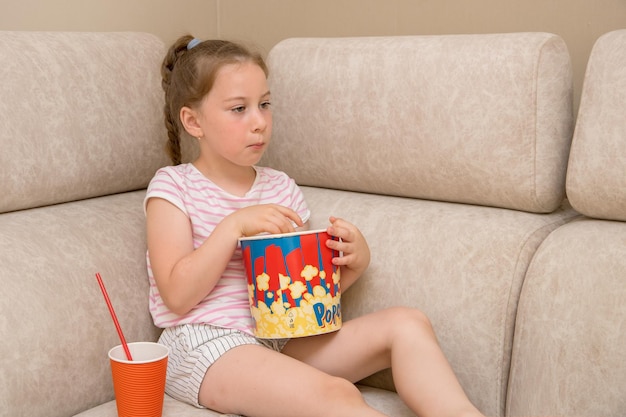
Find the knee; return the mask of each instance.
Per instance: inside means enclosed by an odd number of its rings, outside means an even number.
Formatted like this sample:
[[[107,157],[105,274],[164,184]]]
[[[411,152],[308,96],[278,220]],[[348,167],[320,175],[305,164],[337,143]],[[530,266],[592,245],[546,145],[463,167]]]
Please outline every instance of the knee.
[[[359,406],[364,404],[364,400],[358,388],[351,382],[343,378],[331,376],[329,376],[324,380],[323,389],[322,398],[330,404],[334,404],[334,407],[347,407],[350,409],[355,406]]]
[[[389,323],[393,323],[393,329],[406,334],[406,333],[435,334],[430,320],[425,313],[415,308],[401,307],[397,307],[390,309],[389,314],[390,314]]]

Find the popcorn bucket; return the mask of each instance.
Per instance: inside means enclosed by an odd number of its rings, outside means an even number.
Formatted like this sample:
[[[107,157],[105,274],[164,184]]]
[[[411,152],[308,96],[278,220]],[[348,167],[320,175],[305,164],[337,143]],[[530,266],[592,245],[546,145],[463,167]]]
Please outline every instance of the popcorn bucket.
[[[255,335],[260,338],[269,339],[302,337],[322,334],[339,330],[342,326],[340,303],[340,270],[330,262],[337,252],[330,249],[325,244],[328,239],[334,239],[324,229],[283,234],[264,234],[240,239],[244,262],[247,275],[249,299],[252,316],[255,322]]]

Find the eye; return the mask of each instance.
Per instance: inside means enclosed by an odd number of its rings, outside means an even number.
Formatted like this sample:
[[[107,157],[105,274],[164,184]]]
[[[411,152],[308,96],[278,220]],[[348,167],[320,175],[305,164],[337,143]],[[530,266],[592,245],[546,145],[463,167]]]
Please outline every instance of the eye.
[[[261,103],[260,104],[260,108],[263,109],[270,109],[271,107],[271,102],[269,101],[265,101]]]
[[[241,113],[245,111],[245,106],[237,106],[233,108],[230,110],[236,113]]]

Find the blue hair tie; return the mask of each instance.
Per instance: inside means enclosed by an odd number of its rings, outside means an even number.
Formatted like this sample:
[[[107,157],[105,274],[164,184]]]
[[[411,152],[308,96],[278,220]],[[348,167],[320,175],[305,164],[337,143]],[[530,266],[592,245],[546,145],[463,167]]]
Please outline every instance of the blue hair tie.
[[[187,45],[187,50],[190,50],[196,46],[203,41],[199,40],[201,39],[193,38]]]

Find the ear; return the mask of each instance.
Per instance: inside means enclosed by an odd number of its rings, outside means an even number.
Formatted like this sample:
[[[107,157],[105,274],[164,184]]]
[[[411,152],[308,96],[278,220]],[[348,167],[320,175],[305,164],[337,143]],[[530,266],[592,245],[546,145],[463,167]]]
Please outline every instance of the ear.
[[[189,134],[193,137],[199,138],[204,136],[202,129],[198,121],[198,116],[197,112],[192,109],[185,106],[181,108],[179,116],[181,121],[182,125],[187,132]]]

